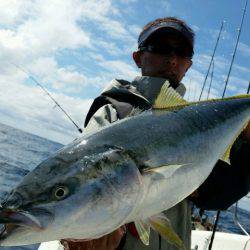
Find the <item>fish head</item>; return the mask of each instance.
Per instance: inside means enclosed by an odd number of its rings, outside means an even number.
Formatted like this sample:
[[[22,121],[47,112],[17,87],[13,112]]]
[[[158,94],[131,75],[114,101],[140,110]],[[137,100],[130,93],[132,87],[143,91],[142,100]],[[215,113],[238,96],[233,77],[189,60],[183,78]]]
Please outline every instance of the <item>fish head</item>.
[[[74,202],[74,195],[78,188],[80,187],[78,179],[70,169],[70,163],[61,160],[56,157],[47,160],[38,165],[34,170],[27,174],[18,186],[11,191],[9,195],[2,203],[0,209],[0,221],[4,226],[4,230],[0,237],[0,245],[19,245],[37,243],[45,240],[54,229],[59,217],[63,218],[61,219],[59,226],[60,229],[64,221],[66,223],[65,217],[67,213],[73,213],[75,206],[65,206],[64,203],[70,202]]]
[[[0,208],[0,223],[5,224],[5,229],[0,236],[0,245],[5,246],[22,245],[67,238],[82,239],[96,238],[110,232],[120,225],[133,209],[139,196],[140,184],[138,169],[133,161],[125,156],[111,150],[111,151],[82,158],[68,161],[59,157],[50,158],[42,163],[36,168],[24,177],[23,181],[13,190],[9,196],[2,204]]]

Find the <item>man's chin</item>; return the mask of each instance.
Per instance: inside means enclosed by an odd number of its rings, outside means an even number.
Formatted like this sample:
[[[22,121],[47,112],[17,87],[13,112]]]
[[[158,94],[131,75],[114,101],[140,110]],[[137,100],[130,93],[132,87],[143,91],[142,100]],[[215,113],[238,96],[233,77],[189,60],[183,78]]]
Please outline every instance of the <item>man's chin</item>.
[[[178,80],[176,75],[174,73],[168,72],[161,70],[163,71],[151,72],[146,72],[142,75],[147,75],[153,77],[157,77],[166,79],[170,82],[170,86],[174,88],[177,88],[179,84],[179,80]]]
[[[179,86],[180,83],[179,82],[176,76],[173,74],[169,75],[171,74],[164,72],[160,72],[154,76],[157,77],[158,77],[167,79],[169,82],[171,87],[175,89]]]

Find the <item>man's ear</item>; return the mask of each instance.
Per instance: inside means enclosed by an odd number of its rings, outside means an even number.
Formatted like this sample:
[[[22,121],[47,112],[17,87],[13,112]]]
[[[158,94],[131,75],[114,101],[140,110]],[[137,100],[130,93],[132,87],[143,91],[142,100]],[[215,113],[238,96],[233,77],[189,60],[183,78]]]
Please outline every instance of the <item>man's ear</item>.
[[[137,67],[140,68],[141,68],[141,52],[140,51],[137,51],[133,52],[133,56],[132,54],[135,64],[136,62]]]
[[[186,69],[186,73],[192,65],[193,63],[191,59],[190,58],[188,65]]]

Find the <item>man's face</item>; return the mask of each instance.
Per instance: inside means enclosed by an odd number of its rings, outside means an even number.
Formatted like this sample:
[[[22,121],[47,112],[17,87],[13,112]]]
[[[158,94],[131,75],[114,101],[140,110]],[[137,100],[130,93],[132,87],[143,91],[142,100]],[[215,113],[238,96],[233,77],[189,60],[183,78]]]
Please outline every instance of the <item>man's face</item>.
[[[141,70],[143,76],[148,76],[165,78],[169,80],[173,87],[177,87],[180,81],[181,81],[185,74],[192,64],[192,62],[190,58],[178,56],[179,55],[165,55],[163,54],[144,51],[142,52],[138,51],[133,53],[133,57],[137,65]],[[166,44],[169,44],[169,41],[166,41]]]

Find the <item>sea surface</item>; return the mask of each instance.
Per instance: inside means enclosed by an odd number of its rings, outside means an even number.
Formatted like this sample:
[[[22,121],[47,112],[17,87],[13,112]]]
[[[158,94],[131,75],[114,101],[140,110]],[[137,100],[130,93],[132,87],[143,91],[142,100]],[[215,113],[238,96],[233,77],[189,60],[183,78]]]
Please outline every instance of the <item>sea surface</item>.
[[[0,123],[0,203],[12,188],[16,186],[22,179],[24,175],[25,175],[44,159],[45,159],[54,152],[62,147],[63,145],[20,130]],[[221,213],[221,217],[218,224],[219,230],[227,232],[238,233],[242,233],[240,229],[233,223],[233,206],[227,211]],[[250,234],[250,211],[238,208],[238,218],[240,222]],[[0,250],[29,250],[37,249],[39,245],[31,245],[33,246],[15,247],[0,247]],[[208,212],[207,214],[212,221],[215,214],[214,212]]]

